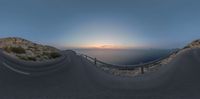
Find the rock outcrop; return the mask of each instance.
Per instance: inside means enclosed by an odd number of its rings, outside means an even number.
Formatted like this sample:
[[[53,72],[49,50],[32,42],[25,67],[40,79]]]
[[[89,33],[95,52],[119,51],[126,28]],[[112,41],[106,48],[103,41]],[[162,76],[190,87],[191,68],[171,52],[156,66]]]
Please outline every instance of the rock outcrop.
[[[197,40],[196,40],[186,46],[185,48],[195,48],[200,47],[200,39],[199,39]]]
[[[53,59],[61,56],[59,52],[60,52],[59,50],[53,47],[34,43],[30,41],[20,38],[14,37],[10,37],[8,38],[1,38],[0,41],[0,48],[4,50],[4,52],[5,52],[9,55],[23,60],[30,61],[43,61]]]

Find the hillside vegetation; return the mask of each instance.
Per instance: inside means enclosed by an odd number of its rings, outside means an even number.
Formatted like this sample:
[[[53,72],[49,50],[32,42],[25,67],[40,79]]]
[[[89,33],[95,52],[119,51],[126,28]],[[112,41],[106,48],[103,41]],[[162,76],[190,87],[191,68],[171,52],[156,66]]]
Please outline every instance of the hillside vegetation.
[[[195,48],[200,47],[200,39],[199,39],[197,40],[196,40],[186,46],[185,48]]]
[[[8,55],[19,58],[20,59],[28,61],[43,61],[57,58],[61,56],[60,51],[57,49],[53,47],[47,46],[42,45],[34,43],[30,41],[20,38],[12,37],[13,38],[9,37],[11,38],[4,38],[0,39],[0,48],[4,50]]]

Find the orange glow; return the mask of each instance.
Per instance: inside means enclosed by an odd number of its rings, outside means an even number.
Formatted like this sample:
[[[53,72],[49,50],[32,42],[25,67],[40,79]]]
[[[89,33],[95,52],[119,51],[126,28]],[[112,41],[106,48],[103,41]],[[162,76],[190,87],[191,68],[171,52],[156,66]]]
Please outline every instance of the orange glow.
[[[90,45],[85,48],[89,48],[102,49],[124,49],[128,47],[116,45],[108,44],[93,44],[95,45]]]
[[[131,45],[133,46],[122,44],[124,45],[120,44],[108,43],[97,43],[99,42],[95,43],[97,42],[93,43],[95,42],[91,43],[83,44],[80,45],[67,47],[70,48],[76,48],[91,49],[129,49],[142,48],[146,48],[143,46],[139,46],[135,44],[133,45],[135,46]]]

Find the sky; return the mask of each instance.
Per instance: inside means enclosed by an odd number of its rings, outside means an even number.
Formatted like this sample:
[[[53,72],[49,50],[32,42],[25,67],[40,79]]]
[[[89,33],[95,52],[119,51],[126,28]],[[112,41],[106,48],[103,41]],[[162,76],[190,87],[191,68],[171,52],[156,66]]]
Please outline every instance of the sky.
[[[194,40],[200,38],[200,1],[198,0],[0,0],[0,38],[9,37],[21,37],[35,42],[54,46],[56,47],[65,49],[70,48],[90,48],[95,47],[110,48],[108,47],[117,48],[180,48]]]

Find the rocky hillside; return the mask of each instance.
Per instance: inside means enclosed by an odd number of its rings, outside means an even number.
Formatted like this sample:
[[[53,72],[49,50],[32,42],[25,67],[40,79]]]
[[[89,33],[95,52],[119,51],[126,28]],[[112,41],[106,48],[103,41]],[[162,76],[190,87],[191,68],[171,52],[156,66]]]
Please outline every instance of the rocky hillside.
[[[200,39],[198,40],[196,40],[186,46],[185,48],[195,48],[200,47]]]
[[[58,49],[54,48],[55,47],[46,46],[38,44],[32,42],[21,38],[11,37],[9,38],[1,38],[0,41],[0,48],[4,50],[5,52],[14,57],[16,57],[23,60],[30,61],[43,61],[53,59],[61,56]]]

